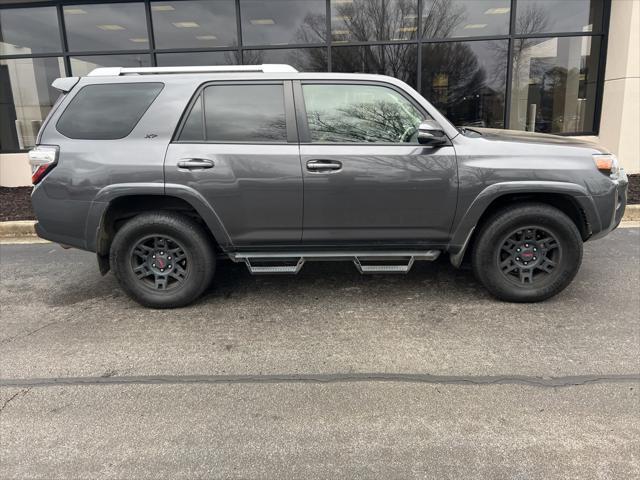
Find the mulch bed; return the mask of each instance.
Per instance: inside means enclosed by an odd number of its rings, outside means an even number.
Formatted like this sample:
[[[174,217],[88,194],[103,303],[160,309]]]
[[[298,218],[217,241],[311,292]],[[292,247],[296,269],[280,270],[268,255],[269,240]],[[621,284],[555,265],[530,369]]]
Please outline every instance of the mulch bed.
[[[640,204],[640,174],[629,175],[628,202],[628,204]]]
[[[0,187],[0,221],[31,220],[35,218],[31,207],[30,194],[33,187]]]
[[[33,187],[0,187],[0,221],[25,220],[31,220],[35,218],[31,207],[30,194]],[[640,174],[629,175],[628,204],[640,204]]]

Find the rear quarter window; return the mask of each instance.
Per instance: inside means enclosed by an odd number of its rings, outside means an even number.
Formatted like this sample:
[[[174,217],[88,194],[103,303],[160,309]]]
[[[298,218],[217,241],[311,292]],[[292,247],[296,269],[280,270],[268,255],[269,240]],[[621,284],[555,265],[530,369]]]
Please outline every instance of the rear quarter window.
[[[111,84],[88,85],[82,88],[71,101],[57,122],[56,127],[59,132],[69,138],[76,139],[110,140],[123,138],[129,135],[163,88],[163,83],[119,83]]]

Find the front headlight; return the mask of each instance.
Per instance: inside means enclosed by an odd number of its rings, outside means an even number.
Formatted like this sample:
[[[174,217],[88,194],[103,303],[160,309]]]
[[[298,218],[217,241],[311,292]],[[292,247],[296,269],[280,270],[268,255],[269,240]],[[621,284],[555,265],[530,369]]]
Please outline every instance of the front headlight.
[[[594,154],[593,159],[598,170],[607,175],[610,175],[611,177],[615,177],[619,174],[619,169],[618,160],[616,156],[612,154]]]

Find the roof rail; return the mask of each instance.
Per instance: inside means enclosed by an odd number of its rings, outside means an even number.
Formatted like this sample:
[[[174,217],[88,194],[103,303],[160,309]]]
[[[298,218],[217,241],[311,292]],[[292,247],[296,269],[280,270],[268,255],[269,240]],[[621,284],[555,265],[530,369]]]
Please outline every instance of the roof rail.
[[[290,65],[282,64],[264,64],[260,65],[239,65],[217,66],[195,66],[173,67],[141,67],[137,68],[117,67],[98,68],[91,71],[87,76],[118,76],[134,74],[142,75],[147,74],[170,74],[193,73],[215,73],[238,72],[286,73],[294,73],[298,71]]]

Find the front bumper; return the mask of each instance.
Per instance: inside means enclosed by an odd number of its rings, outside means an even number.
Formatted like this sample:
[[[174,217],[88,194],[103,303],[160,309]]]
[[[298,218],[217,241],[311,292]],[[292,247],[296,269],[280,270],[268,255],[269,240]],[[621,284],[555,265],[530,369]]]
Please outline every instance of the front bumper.
[[[601,230],[593,235],[590,239],[597,239],[605,236],[617,227],[622,220],[626,207],[627,202],[628,178],[624,170],[621,169],[616,179],[612,179],[613,187],[611,193],[602,196],[592,197],[595,203],[600,216]]]

